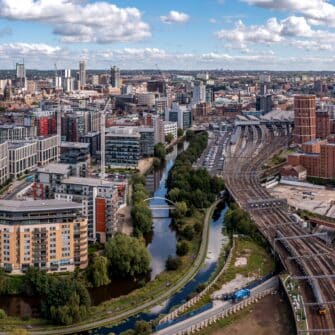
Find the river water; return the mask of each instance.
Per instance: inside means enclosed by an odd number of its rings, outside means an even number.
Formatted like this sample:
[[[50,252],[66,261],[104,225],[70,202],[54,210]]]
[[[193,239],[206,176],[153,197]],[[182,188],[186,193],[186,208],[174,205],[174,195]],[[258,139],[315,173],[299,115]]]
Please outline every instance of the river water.
[[[208,251],[204,265],[192,280],[182,289],[162,304],[154,308],[148,313],[143,313],[129,319],[125,322],[117,326],[111,327],[105,327],[89,331],[93,334],[106,334],[113,333],[118,334],[123,331],[132,328],[136,321],[142,319],[148,321],[155,319],[161,314],[167,313],[176,305],[185,302],[192,293],[194,293],[199,285],[206,282],[215,271],[222,244],[224,238],[222,234],[222,224],[227,208],[225,204],[221,202],[216,209],[210,223]],[[175,256],[176,250],[176,233],[170,228],[171,220],[168,209],[158,210],[153,210],[153,218],[154,227],[152,235],[146,237],[148,248],[152,258],[151,265],[152,270],[150,279],[154,279],[156,275],[165,270],[165,262],[169,255]],[[179,153],[187,148],[188,143],[184,143],[180,147],[175,146],[170,154],[167,155],[166,162],[162,168],[148,175],[146,182],[148,190],[154,195],[152,197],[165,198],[167,194],[166,182],[169,172],[173,166],[176,158]],[[2,296],[0,300],[0,308],[4,309],[8,315],[15,316],[39,316],[39,299],[34,297],[30,298],[15,296]],[[92,305],[97,305],[105,301],[128,293],[137,288],[137,283],[130,281],[120,280],[113,278],[112,284],[90,290]],[[167,204],[165,200],[156,198],[150,201],[150,207]]]
[[[228,239],[222,235],[223,220],[227,210],[227,207],[225,203],[220,203],[216,209],[211,220],[210,225],[208,249],[205,262],[203,266],[192,280],[187,284],[178,292],[165,302],[151,309],[150,313],[142,313],[128,319],[124,322],[116,326],[107,327],[103,327],[90,331],[89,334],[100,335],[106,335],[110,333],[120,334],[122,332],[128,329],[133,329],[137,320],[141,320],[150,321],[156,319],[161,314],[169,313],[174,305],[185,303],[189,296],[194,293],[200,284],[207,282],[216,269],[218,259],[221,251],[222,245],[224,240]]]

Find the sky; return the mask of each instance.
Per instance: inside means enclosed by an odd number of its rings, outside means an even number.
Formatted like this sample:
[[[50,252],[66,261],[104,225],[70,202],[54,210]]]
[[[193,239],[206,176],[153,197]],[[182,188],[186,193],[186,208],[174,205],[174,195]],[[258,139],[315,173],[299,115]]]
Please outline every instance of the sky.
[[[114,64],[122,69],[163,69],[199,70],[214,69],[237,70],[335,70],[335,0],[103,0],[0,0],[0,69],[11,69],[15,67],[15,63],[24,61],[28,69],[53,69],[55,63],[58,69],[78,67],[79,60],[86,60],[88,69],[107,69]]]

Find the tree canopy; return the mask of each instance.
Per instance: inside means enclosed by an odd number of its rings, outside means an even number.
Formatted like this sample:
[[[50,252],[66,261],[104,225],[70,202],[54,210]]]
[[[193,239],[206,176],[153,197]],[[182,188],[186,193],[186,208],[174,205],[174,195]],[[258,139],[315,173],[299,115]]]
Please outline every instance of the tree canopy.
[[[122,234],[116,234],[115,237],[107,241],[106,246],[106,256],[109,260],[110,264],[110,270],[112,274],[121,277],[136,277],[141,276],[147,274],[150,270],[150,255],[145,245],[138,238],[132,237]]]

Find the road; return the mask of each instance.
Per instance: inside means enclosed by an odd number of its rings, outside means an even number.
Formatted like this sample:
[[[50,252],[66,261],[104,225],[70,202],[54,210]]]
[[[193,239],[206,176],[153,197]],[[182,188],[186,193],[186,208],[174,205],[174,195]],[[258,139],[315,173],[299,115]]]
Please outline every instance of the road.
[[[172,335],[180,333],[180,332],[184,332],[192,326],[196,325],[213,317],[220,314],[225,311],[234,306],[234,304],[230,301],[216,301],[212,308],[202,313],[175,324],[169,327],[156,332],[153,334],[160,335]],[[256,287],[251,290],[251,296],[255,296],[256,294],[264,291],[271,288],[278,286],[278,279],[275,277],[264,283]]]
[[[99,320],[93,321],[86,321],[85,323],[64,327],[54,327],[54,329],[42,328],[29,330],[29,334],[36,335],[52,335],[71,334],[81,332],[92,329],[101,327],[107,324],[111,324],[121,320],[124,320],[145,310],[153,307],[172,296],[176,292],[186,285],[194,277],[201,267],[206,256],[208,244],[208,238],[211,218],[214,210],[220,201],[218,200],[207,209],[204,221],[204,227],[202,235],[202,242],[197,256],[191,268],[175,285],[168,288],[163,293],[152,300],[145,302],[140,306],[137,306],[130,310],[109,316],[106,316]],[[0,333],[0,335],[4,335],[9,333]]]

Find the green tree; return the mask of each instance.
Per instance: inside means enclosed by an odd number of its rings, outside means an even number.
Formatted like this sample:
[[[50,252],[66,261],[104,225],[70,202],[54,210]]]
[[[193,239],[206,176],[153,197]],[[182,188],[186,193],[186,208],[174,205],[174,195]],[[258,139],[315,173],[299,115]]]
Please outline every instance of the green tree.
[[[110,269],[112,274],[122,277],[136,277],[141,276],[147,274],[150,270],[150,255],[148,251],[143,242],[142,243],[139,239],[122,234],[116,234],[115,237],[107,241],[106,246],[106,255],[109,260],[110,264]]]
[[[178,138],[183,136],[184,134],[184,130],[180,128],[178,128],[177,133]]]
[[[187,205],[185,201],[181,201],[176,203],[176,207],[173,214],[175,218],[182,218],[186,216],[188,209]]]
[[[0,309],[0,320],[5,319],[7,316],[6,312],[2,309]]]
[[[159,159],[162,160],[164,160],[165,159],[166,151],[165,147],[163,143],[159,143],[154,146],[154,156]]]
[[[173,257],[170,255],[166,261],[166,270],[169,271],[174,271],[180,268],[182,264],[182,259],[181,261],[180,257]]]
[[[176,252],[178,256],[183,256],[187,255],[187,254],[189,251],[189,245],[186,241],[182,241],[177,244],[177,248]]]
[[[110,280],[108,276],[108,261],[106,257],[99,255],[94,254],[92,257],[88,270],[88,277],[89,281],[93,284],[94,287],[98,287],[109,284]]]
[[[182,232],[182,234],[186,239],[190,241],[194,238],[195,234],[194,229],[192,225],[188,224],[189,225],[186,225]]]
[[[152,327],[150,323],[143,320],[138,320],[140,321],[136,321],[134,329],[136,335],[148,335],[152,333]]]
[[[152,213],[149,207],[143,201],[142,203],[138,203],[134,205],[131,211],[131,214],[133,222],[134,232],[135,236],[138,236],[151,232],[153,223],[152,218]]]
[[[165,141],[169,144],[171,143],[174,138],[174,135],[172,133],[168,133],[165,137]]]

